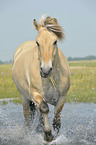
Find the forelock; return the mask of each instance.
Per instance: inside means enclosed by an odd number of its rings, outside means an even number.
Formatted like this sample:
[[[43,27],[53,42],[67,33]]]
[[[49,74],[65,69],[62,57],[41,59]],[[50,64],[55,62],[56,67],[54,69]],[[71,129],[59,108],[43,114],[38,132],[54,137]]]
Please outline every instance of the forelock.
[[[45,15],[42,16],[40,22],[41,20],[41,25],[49,31],[53,32],[58,38],[58,39],[62,40],[60,39],[64,39],[64,32],[63,28],[59,25],[57,19],[55,18],[49,17],[51,16],[45,17]]]

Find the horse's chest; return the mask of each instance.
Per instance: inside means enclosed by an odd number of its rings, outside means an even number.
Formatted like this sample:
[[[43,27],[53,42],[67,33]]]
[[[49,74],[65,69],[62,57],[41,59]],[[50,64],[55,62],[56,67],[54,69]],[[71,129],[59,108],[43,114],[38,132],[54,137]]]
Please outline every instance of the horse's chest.
[[[59,97],[59,91],[57,91],[57,89],[53,86],[51,82],[50,82],[42,88],[45,88],[43,89],[44,91],[44,98],[46,101],[48,103],[52,105],[56,105],[58,101]]]

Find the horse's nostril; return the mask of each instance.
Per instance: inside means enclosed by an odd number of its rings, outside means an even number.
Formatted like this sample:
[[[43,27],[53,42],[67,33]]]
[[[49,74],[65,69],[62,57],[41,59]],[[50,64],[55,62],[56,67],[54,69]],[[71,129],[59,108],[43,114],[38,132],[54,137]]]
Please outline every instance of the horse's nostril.
[[[40,67],[40,75],[43,77],[47,78],[50,74],[52,70],[52,67]]]

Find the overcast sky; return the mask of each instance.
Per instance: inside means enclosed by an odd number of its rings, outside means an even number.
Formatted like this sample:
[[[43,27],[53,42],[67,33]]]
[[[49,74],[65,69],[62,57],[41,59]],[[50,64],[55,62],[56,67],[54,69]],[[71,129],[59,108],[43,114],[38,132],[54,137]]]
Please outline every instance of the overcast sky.
[[[0,60],[4,60],[3,61],[12,59],[15,51],[18,46],[22,43],[29,40],[34,40],[36,39],[37,31],[34,29],[33,22],[34,17],[38,22],[42,14],[46,14],[48,16],[56,17],[61,25],[62,25],[64,30],[65,30],[66,39],[62,42],[58,42],[58,45],[65,55],[67,57],[71,56],[72,57],[81,57],[91,55],[96,55],[96,0],[0,0]]]

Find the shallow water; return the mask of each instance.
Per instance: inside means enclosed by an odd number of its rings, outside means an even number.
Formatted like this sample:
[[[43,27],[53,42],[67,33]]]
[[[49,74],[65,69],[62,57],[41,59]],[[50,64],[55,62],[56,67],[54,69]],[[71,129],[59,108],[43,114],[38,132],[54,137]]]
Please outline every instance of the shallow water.
[[[73,104],[75,103],[70,104],[66,103],[63,109],[62,114],[62,124],[61,129],[59,135],[56,139],[56,140],[49,144],[54,145],[96,145],[96,105],[92,103],[90,104],[82,104],[84,103],[77,104]],[[25,122],[23,114],[23,110],[22,105],[17,105],[8,101],[8,104],[2,106],[0,102],[0,145],[41,145],[45,144],[43,138],[43,134],[41,133],[42,134],[38,133],[38,135],[35,130],[38,124],[38,118],[36,117],[29,130],[25,124]],[[52,110],[49,114],[51,128],[52,128],[52,124],[51,126],[53,115],[53,106],[49,105],[51,111]]]

